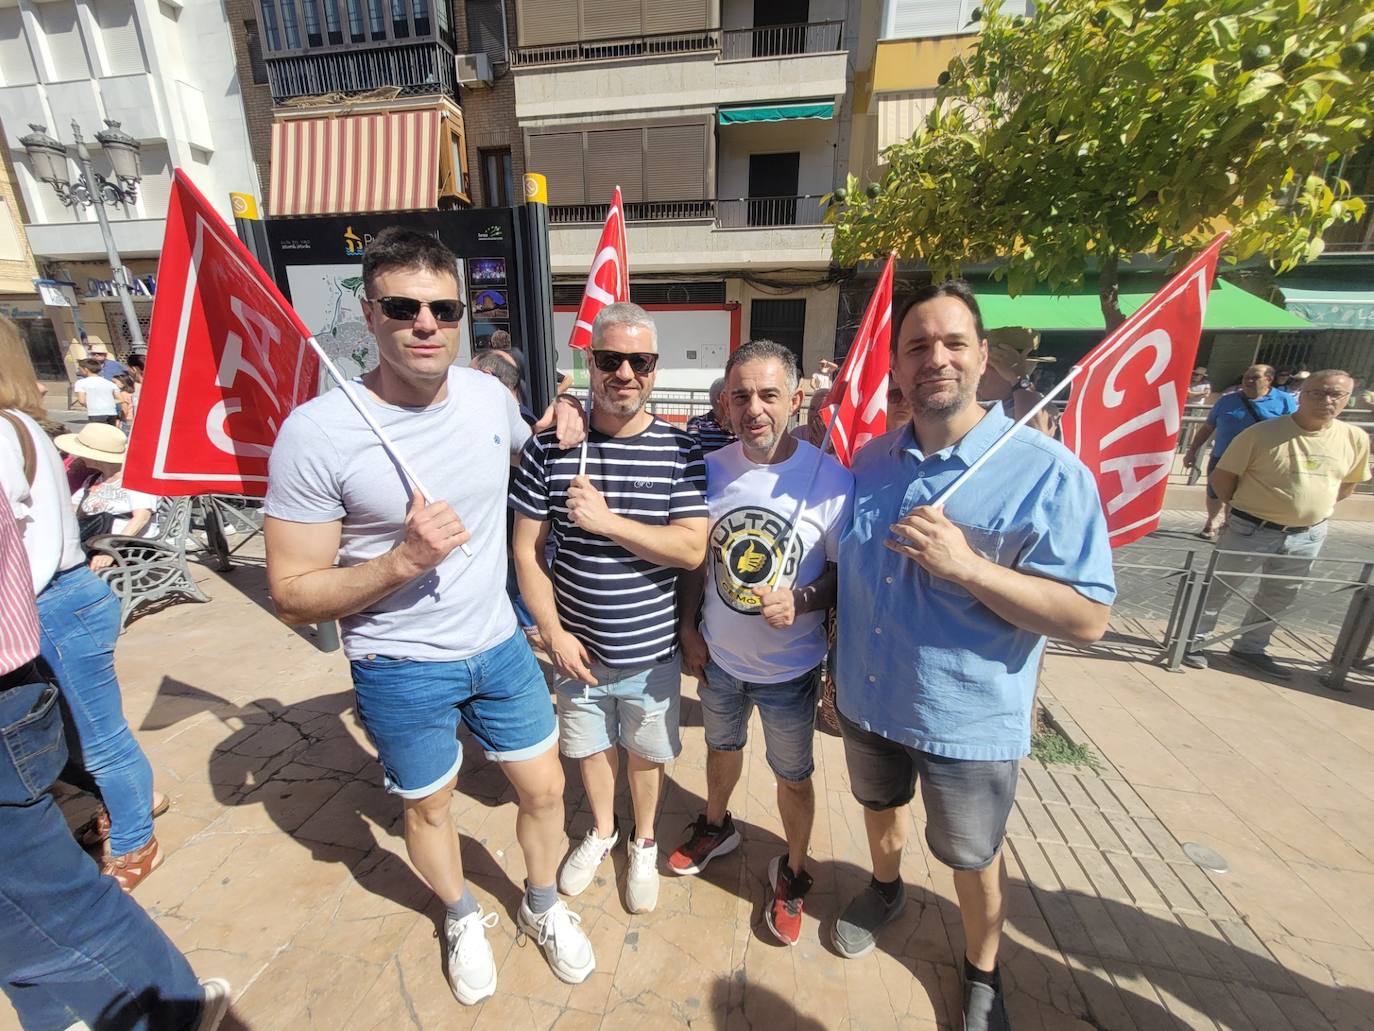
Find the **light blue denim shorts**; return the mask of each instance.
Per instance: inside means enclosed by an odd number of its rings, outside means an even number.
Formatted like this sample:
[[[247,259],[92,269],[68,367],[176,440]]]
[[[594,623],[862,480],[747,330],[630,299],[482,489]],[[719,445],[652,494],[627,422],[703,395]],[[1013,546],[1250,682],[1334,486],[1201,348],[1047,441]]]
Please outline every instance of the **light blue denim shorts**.
[[[595,661],[589,667],[598,684],[594,687],[556,674],[554,683],[557,699],[560,751],[567,758],[580,759],[605,750],[617,744],[651,762],[665,763],[676,757],[681,749],[679,728],[681,681],[680,657],[676,652],[671,658],[650,665],[629,669],[611,668]]]

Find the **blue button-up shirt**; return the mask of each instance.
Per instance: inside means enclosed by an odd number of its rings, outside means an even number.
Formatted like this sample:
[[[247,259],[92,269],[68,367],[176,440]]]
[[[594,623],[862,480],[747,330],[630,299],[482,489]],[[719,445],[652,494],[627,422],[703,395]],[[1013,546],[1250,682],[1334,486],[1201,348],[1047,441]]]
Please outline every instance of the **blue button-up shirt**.
[[[955,445],[928,456],[921,452],[910,424],[869,443],[856,457],[853,519],[839,550],[837,702],[844,715],[865,729],[911,747],[945,757],[970,760],[1018,759],[1029,751],[1031,710],[1045,637],[1011,625],[957,584],[931,575],[914,561],[883,546],[891,525],[916,506],[929,504],[1014,423],[994,404],[980,422]],[[976,553],[1007,567],[1064,582],[1092,601],[1110,604],[1116,597],[1111,553],[1097,489],[1089,470],[1062,445],[1038,431],[1022,428],[944,507]]]

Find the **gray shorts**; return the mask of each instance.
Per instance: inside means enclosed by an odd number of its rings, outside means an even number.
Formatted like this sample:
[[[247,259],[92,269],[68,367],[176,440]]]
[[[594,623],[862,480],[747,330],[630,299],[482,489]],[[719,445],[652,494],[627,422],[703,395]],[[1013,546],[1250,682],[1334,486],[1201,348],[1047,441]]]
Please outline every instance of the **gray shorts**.
[[[981,870],[991,864],[1000,850],[1014,797],[1019,769],[1019,760],[979,761],[952,759],[911,748],[860,727],[839,713],[851,790],[863,807],[878,811],[904,806],[913,799],[918,779],[926,812],[926,842],[933,856],[954,870]]]

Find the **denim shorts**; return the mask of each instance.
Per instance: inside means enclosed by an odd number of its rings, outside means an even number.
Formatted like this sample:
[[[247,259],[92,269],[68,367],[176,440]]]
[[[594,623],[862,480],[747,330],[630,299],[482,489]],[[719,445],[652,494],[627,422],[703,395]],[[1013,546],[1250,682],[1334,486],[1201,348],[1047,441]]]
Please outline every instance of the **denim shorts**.
[[[740,681],[713,661],[708,661],[699,691],[707,746],[715,751],[740,751],[746,743],[748,722],[753,708],[758,708],[763,729],[767,761],[774,774],[783,781],[800,782],[810,777],[814,769],[813,746],[820,677],[819,666],[792,680],[771,684]]]
[[[863,807],[878,811],[904,806],[912,800],[919,779],[926,816],[926,843],[939,862],[957,870],[982,870],[991,864],[1000,850],[1014,797],[1019,770],[1019,760],[985,761],[953,759],[923,752],[867,731],[839,713],[851,790]]]
[[[388,790],[404,798],[419,799],[435,793],[456,775],[463,759],[456,731],[461,720],[476,738],[488,759],[505,762],[526,760],[546,753],[557,742],[557,728],[545,678],[523,632],[518,630],[505,641],[465,660],[434,662],[373,655],[350,662],[359,719],[378,752]]]
[[[681,683],[680,655],[676,653],[670,658],[650,665],[631,669],[611,668],[594,661],[589,668],[598,682],[595,687],[559,675],[555,677],[561,753],[567,758],[580,759],[608,749],[617,743],[649,762],[665,763],[676,757],[681,749],[679,728]]]

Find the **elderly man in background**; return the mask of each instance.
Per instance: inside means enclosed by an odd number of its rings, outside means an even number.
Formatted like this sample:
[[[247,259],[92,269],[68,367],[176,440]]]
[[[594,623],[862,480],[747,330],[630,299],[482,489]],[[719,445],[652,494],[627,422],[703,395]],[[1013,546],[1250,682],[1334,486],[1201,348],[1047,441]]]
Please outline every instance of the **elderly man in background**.
[[[704,456],[733,442],[736,438],[730,427],[728,403],[724,399],[725,381],[723,377],[714,381],[709,388],[710,411],[691,418],[686,425],[686,432],[696,440]]]
[[[981,402],[999,402],[1006,415],[1014,421],[1021,420],[1044,396],[1033,387],[1032,378],[1038,364],[1055,362],[1054,357],[1036,357],[1032,354],[1039,347],[1040,336],[1026,327],[1004,327],[987,331],[988,351],[987,367],[979,383],[977,399]],[[1047,405],[1030,420],[1029,426],[1051,436],[1055,435],[1057,428],[1057,416]],[[887,425],[898,425],[890,417]]]
[[[1292,672],[1265,652],[1280,617],[1291,608],[1323,545],[1335,505],[1369,477],[1369,437],[1362,428],[1336,420],[1349,402],[1354,380],[1343,370],[1325,370],[1308,376],[1295,412],[1245,428],[1232,440],[1211,475],[1211,486],[1222,502],[1231,504],[1231,518],[1218,544],[1219,551],[1241,553],[1224,555],[1216,570],[1229,584],[1256,570],[1271,577],[1261,580],[1241,626],[1246,629],[1229,650],[1232,658],[1277,679],[1290,679]],[[1184,663],[1199,670],[1209,665],[1208,655],[1197,646],[1213,630],[1231,591],[1220,575],[1210,590],[1195,637],[1195,649],[1184,656]]]
[[[1245,429],[1258,423],[1292,413],[1297,407],[1296,395],[1273,389],[1275,370],[1269,365],[1257,364],[1251,366],[1243,376],[1240,390],[1223,396],[1208,412],[1205,424],[1197,432],[1185,455],[1184,468],[1195,469],[1201,449],[1209,439],[1215,438],[1206,471],[1209,477],[1233,439]],[[1199,536],[1208,540],[1216,540],[1225,503],[1216,494],[1209,481],[1207,492],[1207,520]]]

